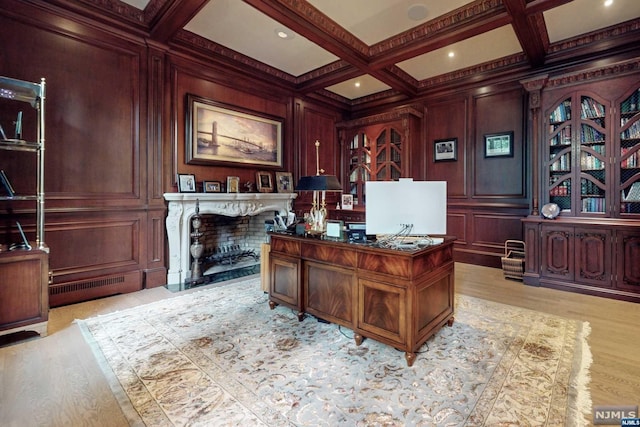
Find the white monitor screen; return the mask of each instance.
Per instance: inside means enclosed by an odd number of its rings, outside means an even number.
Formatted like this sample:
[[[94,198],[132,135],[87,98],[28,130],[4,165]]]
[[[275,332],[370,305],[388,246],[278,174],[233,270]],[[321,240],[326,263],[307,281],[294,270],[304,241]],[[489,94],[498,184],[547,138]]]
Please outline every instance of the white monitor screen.
[[[446,235],[447,205],[446,181],[414,181],[408,177],[397,181],[366,182],[366,234],[371,235],[391,235],[404,232],[413,235]]]

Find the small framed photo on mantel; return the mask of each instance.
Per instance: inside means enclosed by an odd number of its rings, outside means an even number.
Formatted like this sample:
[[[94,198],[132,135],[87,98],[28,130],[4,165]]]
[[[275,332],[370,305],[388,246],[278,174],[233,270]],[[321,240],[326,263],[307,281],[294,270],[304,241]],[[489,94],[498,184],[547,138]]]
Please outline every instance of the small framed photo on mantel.
[[[206,193],[220,193],[222,190],[222,183],[219,181],[203,181],[203,192]]]
[[[178,174],[178,191],[181,193],[196,193],[196,184],[195,175],[191,174]]]
[[[273,185],[272,176],[270,172],[266,171],[260,171],[256,172],[256,176],[257,188],[259,192],[264,193],[268,193],[273,192]]]

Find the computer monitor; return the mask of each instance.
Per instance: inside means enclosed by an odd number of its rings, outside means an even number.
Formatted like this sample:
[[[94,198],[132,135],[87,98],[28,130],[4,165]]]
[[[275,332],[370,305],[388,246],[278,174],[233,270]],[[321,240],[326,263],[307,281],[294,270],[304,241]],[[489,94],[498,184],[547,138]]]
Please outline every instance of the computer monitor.
[[[366,235],[393,235],[397,234],[421,236],[446,234],[447,206],[447,190],[445,181],[414,181],[410,178],[403,178],[398,181],[370,181],[366,183],[366,203],[365,207],[366,219]]]

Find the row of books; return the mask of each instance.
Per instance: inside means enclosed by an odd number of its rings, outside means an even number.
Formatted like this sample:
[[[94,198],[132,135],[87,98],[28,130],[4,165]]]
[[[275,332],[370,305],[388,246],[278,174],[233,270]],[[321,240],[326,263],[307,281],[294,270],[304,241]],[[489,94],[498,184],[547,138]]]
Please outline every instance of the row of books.
[[[571,140],[571,126],[566,126],[557,133],[554,137],[550,139],[550,146],[565,145],[570,145],[572,141]],[[551,126],[551,132],[553,132],[553,126]]]
[[[600,132],[594,128],[586,124],[582,124],[581,129],[582,129],[581,136],[581,143],[589,143],[600,142],[605,143],[605,135]]]
[[[599,158],[595,156],[590,153],[583,152],[581,158],[581,170],[601,170],[605,168],[606,163]]]
[[[571,194],[570,182],[567,181],[562,183],[556,187],[552,188],[549,192],[550,196],[570,196]]]
[[[550,122],[553,123],[563,122],[571,119],[571,103],[569,98],[562,103],[551,113],[550,118]]]
[[[627,158],[622,159],[621,164],[621,168],[635,168],[639,167],[638,160],[639,155],[639,151],[637,150]],[[631,149],[632,148],[628,148],[624,147],[621,150],[621,157],[624,157]]]
[[[605,107],[601,104],[597,102],[593,99],[589,97],[583,97],[581,103],[582,114],[581,118],[599,118],[605,116]]]
[[[639,89],[621,104],[620,109],[621,113],[638,112],[640,107],[640,89]]]
[[[559,159],[555,159],[555,155],[552,155],[551,163],[549,167],[550,171],[567,171],[571,169],[571,162],[569,153],[564,153]]]
[[[621,132],[621,139],[639,139],[640,137],[640,121],[636,121],[636,122],[632,124],[629,128]]]
[[[582,212],[605,212],[606,204],[606,199],[603,197],[587,197],[582,199]]]

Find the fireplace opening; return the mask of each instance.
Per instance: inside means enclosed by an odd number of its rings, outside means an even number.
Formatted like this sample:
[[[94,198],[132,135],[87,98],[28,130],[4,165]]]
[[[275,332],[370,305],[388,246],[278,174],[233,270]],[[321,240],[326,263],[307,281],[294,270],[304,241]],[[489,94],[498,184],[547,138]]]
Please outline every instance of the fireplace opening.
[[[238,216],[234,217],[216,214],[202,214],[199,231],[203,234],[199,239],[203,246],[203,252],[200,258],[200,266],[203,277],[197,280],[185,280],[184,283],[167,285],[169,290],[178,291],[256,274],[260,274],[261,245],[267,241],[267,237],[265,224],[273,222],[274,212],[265,212],[254,216]],[[195,260],[190,255],[190,264]]]

